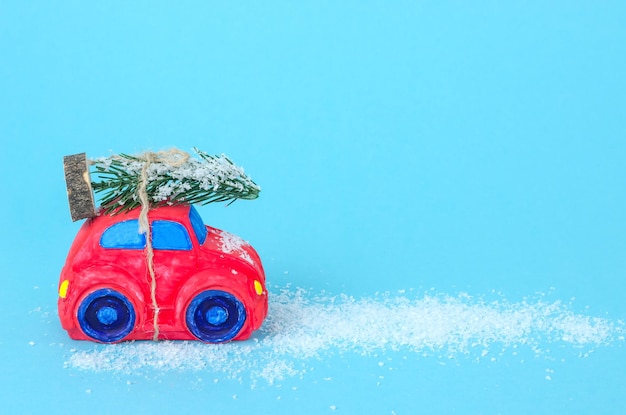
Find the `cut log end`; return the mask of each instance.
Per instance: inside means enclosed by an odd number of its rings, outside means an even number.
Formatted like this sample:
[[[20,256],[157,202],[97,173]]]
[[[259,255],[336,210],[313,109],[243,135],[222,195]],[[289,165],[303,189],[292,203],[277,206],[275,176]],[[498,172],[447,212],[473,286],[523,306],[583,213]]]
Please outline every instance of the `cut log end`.
[[[85,153],[81,153],[64,157],[64,168],[68,199],[72,221],[89,218],[97,216],[87,160]]]

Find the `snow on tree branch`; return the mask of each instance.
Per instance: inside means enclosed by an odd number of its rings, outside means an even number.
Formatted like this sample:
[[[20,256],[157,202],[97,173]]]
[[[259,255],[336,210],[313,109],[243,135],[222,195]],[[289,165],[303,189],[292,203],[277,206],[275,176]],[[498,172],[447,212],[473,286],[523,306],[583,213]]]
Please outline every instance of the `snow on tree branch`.
[[[119,213],[140,206],[138,191],[141,181],[141,174],[145,164],[149,163],[146,170],[147,176],[146,190],[152,206],[183,204],[206,204],[216,202],[233,202],[238,199],[252,200],[258,197],[261,188],[246,175],[243,169],[235,164],[225,155],[213,156],[195,148],[193,149],[200,158],[194,158],[178,150],[138,155],[121,154],[91,160],[95,170],[92,175],[100,180],[92,182],[93,191],[101,194],[101,206],[106,213]]]

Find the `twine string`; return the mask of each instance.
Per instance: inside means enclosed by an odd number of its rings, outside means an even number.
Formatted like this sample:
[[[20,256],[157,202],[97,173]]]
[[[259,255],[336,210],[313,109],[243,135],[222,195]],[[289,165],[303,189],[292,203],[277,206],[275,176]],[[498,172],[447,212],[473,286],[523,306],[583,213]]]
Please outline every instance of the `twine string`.
[[[140,233],[145,233],[146,245],[145,251],[147,266],[150,277],[150,293],[152,306],[154,314],[153,323],[154,334],[153,341],[158,341],[159,335],[159,324],[158,320],[160,309],[156,296],[157,286],[157,280],[154,268],[154,255],[152,243],[152,235],[149,223],[148,213],[150,209],[150,202],[147,187],[149,180],[148,171],[151,164],[157,162],[166,164],[172,167],[179,167],[186,163],[189,158],[189,154],[183,151],[176,149],[169,149],[171,150],[156,152],[146,152],[143,156],[144,161],[141,172],[140,181],[137,191],[141,206],[141,211],[139,217],[139,229]]]

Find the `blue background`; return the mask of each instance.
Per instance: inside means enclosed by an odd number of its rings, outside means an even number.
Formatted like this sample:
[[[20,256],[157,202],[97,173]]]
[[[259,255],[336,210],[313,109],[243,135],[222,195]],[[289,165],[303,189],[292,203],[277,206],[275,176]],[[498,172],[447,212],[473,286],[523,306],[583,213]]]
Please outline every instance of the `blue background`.
[[[234,381],[200,385],[193,381],[199,374],[171,373],[143,377],[132,386],[120,375],[64,369],[68,347],[76,347],[59,326],[55,315],[58,275],[79,224],[69,219],[61,157],[83,151],[92,157],[176,147],[185,150],[198,147],[212,154],[226,153],[263,187],[260,200],[202,207],[205,222],[247,238],[261,253],[270,282],[358,296],[409,288],[481,295],[498,292],[514,302],[537,292],[550,292],[553,299],[574,300],[575,310],[615,321],[625,318],[626,260],[626,201],[624,163],[626,152],[626,7],[623,2],[512,1],[508,2],[393,1],[211,2],[37,2],[4,0],[0,4],[0,165],[2,181],[2,263],[0,413],[150,413],[198,410],[249,414],[266,407],[270,413],[436,413],[625,413],[626,356],[620,343],[598,349],[590,358],[555,359],[552,381],[545,380],[546,362],[442,365],[435,359],[410,359],[379,385],[379,358],[329,356],[313,375],[253,389]]]

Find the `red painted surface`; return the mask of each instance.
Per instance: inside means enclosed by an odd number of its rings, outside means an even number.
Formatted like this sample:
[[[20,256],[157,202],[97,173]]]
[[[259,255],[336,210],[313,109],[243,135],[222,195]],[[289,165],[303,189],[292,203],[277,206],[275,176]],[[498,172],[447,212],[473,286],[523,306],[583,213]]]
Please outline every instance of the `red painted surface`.
[[[156,296],[159,309],[159,340],[198,340],[186,326],[185,313],[192,298],[204,290],[221,290],[232,294],[243,303],[246,311],[246,320],[240,332],[233,340],[244,340],[260,327],[267,314],[268,302],[264,271],[258,254],[251,246],[235,236],[205,225],[208,232],[205,242],[200,244],[189,219],[190,205],[157,207],[148,212],[151,225],[155,220],[165,220],[180,223],[189,234],[192,246],[190,250],[154,250],[154,266],[157,284]],[[136,321],[133,331],[120,341],[152,339],[154,332],[153,324],[154,314],[150,292],[150,281],[144,249],[103,248],[100,243],[103,232],[113,225],[124,221],[137,219],[141,209],[134,210],[112,216],[104,214],[87,220],[80,229],[70,249],[59,280],[60,294],[63,282],[68,280],[65,298],[59,295],[58,310],[62,326],[72,339],[95,341],[83,332],[77,319],[78,307],[84,298],[98,289],[107,288],[114,289],[127,297],[136,309]]]

